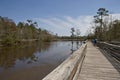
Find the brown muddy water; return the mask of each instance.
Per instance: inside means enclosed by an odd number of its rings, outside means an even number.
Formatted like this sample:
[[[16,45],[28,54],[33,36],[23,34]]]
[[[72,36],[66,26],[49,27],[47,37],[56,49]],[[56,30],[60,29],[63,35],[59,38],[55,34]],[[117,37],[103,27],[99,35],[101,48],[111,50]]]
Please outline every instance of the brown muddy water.
[[[47,43],[49,42],[43,43],[38,42],[23,44],[25,45],[6,47],[0,47],[0,80],[41,80],[43,78],[59,65],[70,55],[71,55],[73,51],[78,49],[81,45],[81,43],[73,42],[73,43],[70,41],[56,41],[58,42],[53,42]]]

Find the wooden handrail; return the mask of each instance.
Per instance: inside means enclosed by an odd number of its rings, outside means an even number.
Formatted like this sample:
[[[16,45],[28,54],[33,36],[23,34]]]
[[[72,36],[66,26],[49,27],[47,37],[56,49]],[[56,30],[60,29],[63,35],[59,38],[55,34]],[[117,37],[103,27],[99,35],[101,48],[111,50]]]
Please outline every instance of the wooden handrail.
[[[82,64],[83,61],[85,56],[85,52],[86,50],[87,44],[83,44],[80,48],[71,55],[61,64],[55,69],[44,78],[41,80],[76,80],[79,74]]]

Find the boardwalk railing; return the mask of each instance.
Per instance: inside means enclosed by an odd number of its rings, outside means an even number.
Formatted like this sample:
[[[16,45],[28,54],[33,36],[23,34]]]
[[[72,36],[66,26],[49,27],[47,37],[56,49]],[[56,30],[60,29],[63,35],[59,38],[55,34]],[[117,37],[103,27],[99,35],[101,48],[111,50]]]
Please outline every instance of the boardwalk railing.
[[[60,65],[49,74],[44,78],[41,80],[77,80],[77,78],[80,72],[82,65],[85,55],[87,46],[88,45],[84,44],[80,47],[81,48],[76,51],[69,57]]]
[[[112,44],[111,44],[104,42],[98,42],[98,46],[104,50],[108,52],[108,54],[109,54],[113,57],[119,61],[120,61],[120,46]]]

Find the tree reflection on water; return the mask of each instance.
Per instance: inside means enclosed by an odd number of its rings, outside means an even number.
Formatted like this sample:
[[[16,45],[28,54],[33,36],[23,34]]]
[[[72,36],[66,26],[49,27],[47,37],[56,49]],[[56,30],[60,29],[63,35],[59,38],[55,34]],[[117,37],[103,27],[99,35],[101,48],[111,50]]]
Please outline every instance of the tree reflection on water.
[[[44,77],[59,65],[67,58],[78,48],[80,47],[80,45],[76,45],[76,41],[72,42],[70,41],[56,41],[54,42],[49,42],[51,43],[45,42],[47,43],[40,42],[28,43],[18,46],[4,47],[0,47],[0,79],[3,80],[40,80]]]
[[[75,50],[80,49],[78,48],[82,45],[80,41],[73,41],[72,39],[71,44],[71,55]],[[76,43],[75,45],[73,44]],[[75,47],[76,45],[76,49]]]
[[[0,47],[0,67],[3,68],[9,68],[14,67],[15,63],[16,65],[16,60],[21,60],[19,61],[25,62],[27,59],[27,64],[29,64],[37,61],[38,59],[38,57],[33,54],[37,51],[38,52],[44,51],[48,49],[50,45],[50,43],[36,42],[31,42],[18,46],[4,47]]]

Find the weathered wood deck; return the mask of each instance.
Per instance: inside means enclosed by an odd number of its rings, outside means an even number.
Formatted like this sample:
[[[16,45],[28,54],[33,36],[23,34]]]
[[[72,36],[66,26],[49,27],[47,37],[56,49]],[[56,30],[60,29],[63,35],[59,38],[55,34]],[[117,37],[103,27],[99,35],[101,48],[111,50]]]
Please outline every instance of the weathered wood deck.
[[[108,60],[103,54],[104,53],[101,53],[98,47],[95,47],[91,44],[93,43],[88,42],[87,45],[86,55],[84,60],[83,63],[78,79],[79,80],[120,80],[120,74]]]
[[[93,46],[91,42],[87,42],[87,43],[82,45],[79,49],[72,54],[60,65],[44,78],[41,80],[120,80],[120,62],[113,59],[114,57],[111,56],[106,53],[102,50],[100,52],[100,48]],[[104,52],[101,52],[102,51]]]

